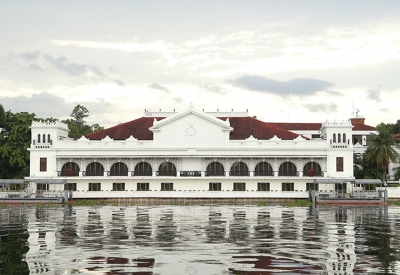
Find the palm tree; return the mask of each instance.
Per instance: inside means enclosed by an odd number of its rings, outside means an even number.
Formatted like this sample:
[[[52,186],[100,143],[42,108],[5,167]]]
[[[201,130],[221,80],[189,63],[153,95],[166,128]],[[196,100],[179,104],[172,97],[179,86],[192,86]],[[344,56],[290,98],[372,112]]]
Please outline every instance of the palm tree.
[[[381,180],[383,180],[383,175],[385,175],[385,182],[387,185],[386,173],[387,175],[387,169],[389,165],[389,162],[397,162],[399,159],[399,153],[394,149],[399,147],[400,139],[396,138],[387,124],[381,123],[376,128],[380,134],[373,134],[373,138],[368,147],[367,152],[367,159],[376,163],[378,168],[381,172]]]
[[[6,123],[6,114],[2,105],[1,103],[0,106],[0,128],[4,127]]]

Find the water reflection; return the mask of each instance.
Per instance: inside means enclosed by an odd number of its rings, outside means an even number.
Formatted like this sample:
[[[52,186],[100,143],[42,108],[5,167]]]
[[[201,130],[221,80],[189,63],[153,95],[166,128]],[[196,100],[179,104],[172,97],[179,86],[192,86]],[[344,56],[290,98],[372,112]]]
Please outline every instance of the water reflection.
[[[63,207],[55,208],[24,206],[17,207],[0,208],[0,274],[193,274],[366,274],[399,274],[400,228],[400,207],[349,207],[341,206],[309,208],[262,207],[247,206],[239,207],[198,206],[184,207],[155,206],[151,207]]]

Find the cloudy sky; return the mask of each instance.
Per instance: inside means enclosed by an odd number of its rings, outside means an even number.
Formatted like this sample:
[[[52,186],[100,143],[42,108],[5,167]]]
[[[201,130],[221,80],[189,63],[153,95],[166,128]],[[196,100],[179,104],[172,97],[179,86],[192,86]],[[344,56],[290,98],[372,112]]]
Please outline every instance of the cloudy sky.
[[[212,111],[249,110],[249,114],[265,121],[284,122],[321,122],[327,119],[348,119],[357,108],[360,116],[365,116],[367,124],[374,126],[381,122],[395,123],[400,117],[400,1],[337,0],[333,1],[273,1],[263,0],[176,1],[172,0],[148,1],[11,1],[5,0],[0,2],[0,102],[6,110],[34,112],[38,117],[68,118],[75,105],[81,104],[90,111],[89,124],[97,123],[107,127],[141,117],[145,109],[156,111],[185,110],[192,101],[196,108]]]

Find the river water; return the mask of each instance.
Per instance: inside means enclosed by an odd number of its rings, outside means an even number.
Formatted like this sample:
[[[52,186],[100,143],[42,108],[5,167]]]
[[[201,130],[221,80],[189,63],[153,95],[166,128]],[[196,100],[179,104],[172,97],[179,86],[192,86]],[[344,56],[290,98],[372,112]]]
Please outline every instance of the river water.
[[[89,207],[3,206],[0,210],[0,274],[125,274],[145,275],[150,274],[280,274],[400,274],[400,207],[370,206],[361,207],[339,206],[294,207],[270,206],[261,207],[253,206],[109,206]]]

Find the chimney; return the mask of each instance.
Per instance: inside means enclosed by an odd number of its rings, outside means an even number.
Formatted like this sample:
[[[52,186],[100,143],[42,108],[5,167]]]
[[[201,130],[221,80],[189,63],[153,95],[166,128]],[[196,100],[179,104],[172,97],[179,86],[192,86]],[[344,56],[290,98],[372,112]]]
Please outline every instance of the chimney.
[[[351,118],[350,121],[351,119],[351,123],[352,125],[356,124],[360,124],[364,125],[365,118],[361,118],[359,117],[357,118]]]

